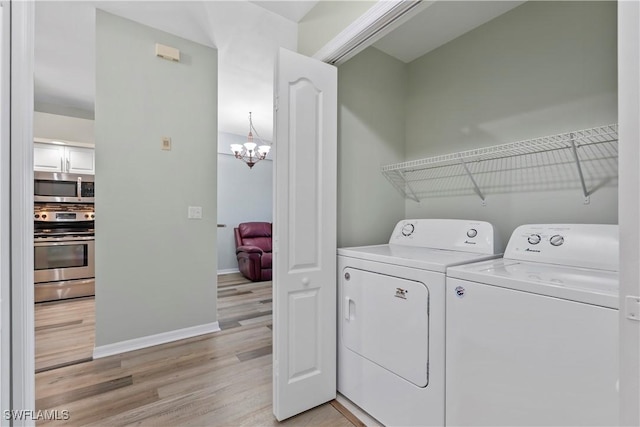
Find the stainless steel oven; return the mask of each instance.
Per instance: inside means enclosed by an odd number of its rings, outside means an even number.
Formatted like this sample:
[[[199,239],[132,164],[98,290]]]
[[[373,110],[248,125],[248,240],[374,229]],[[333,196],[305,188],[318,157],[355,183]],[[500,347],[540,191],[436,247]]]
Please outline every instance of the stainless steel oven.
[[[35,301],[38,302],[94,295],[95,284],[94,225],[95,216],[92,205],[36,205],[34,216],[34,267]]]
[[[34,201],[37,203],[94,203],[94,175],[74,174],[51,172],[34,172]]]

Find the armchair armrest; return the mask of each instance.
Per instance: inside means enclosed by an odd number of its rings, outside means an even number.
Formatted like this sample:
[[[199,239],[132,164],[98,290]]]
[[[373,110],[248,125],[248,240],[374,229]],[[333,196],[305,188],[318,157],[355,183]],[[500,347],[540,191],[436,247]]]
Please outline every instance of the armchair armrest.
[[[241,252],[262,254],[263,250],[256,246],[238,246],[236,250],[236,254],[240,253]]]

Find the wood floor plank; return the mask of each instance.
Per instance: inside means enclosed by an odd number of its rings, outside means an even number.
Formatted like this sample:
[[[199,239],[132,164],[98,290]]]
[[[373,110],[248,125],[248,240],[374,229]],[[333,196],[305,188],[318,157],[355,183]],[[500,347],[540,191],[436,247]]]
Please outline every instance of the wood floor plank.
[[[240,353],[236,355],[238,359],[242,362],[249,360],[267,355],[272,355],[272,346],[268,345],[257,349]]]
[[[95,384],[65,392],[52,396],[36,400],[36,409],[43,409],[55,407],[66,402],[71,402],[95,395],[103,394],[109,391],[127,386],[133,384],[132,377],[130,376],[123,377],[101,383]]]

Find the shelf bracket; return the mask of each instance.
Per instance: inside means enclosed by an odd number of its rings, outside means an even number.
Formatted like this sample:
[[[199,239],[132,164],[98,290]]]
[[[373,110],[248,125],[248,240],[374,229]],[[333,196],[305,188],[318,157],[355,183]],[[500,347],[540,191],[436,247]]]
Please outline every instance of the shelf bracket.
[[[419,200],[411,185],[408,180],[407,180],[403,171],[399,170],[398,172],[401,177],[403,180],[407,188],[411,194],[411,199],[417,202],[419,202]]]
[[[485,198],[476,181],[472,174],[467,165],[462,158],[459,158],[460,162],[472,183],[473,184],[475,193],[479,196],[482,202],[482,206],[486,206],[486,203]]]
[[[584,204],[590,204],[590,194],[587,189],[585,181],[584,176],[580,162],[575,141],[575,133],[570,133],[570,139],[573,156],[575,161],[580,180],[583,192],[584,200]]]

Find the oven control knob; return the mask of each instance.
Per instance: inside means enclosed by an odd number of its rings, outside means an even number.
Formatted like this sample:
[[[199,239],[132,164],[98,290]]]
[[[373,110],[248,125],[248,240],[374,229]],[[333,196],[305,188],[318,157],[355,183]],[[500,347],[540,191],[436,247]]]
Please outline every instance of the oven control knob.
[[[85,218],[89,218],[89,214],[85,214],[84,216]]]
[[[409,223],[403,226],[401,231],[403,236],[409,236],[412,234],[413,234],[415,228],[413,224]]]
[[[91,219],[94,219],[95,217],[94,213],[93,215],[92,213],[90,216]]]
[[[563,236],[559,235],[555,235],[550,238],[550,244],[554,246],[560,246],[564,243],[564,239]]]
[[[47,217],[47,215],[46,214],[42,214],[42,219],[46,219]]]
[[[540,235],[536,234],[533,234],[528,237],[528,242],[533,245],[540,243],[541,239]]]
[[[473,238],[477,236],[478,233],[476,229],[469,229],[466,234],[469,238]]]
[[[35,214],[35,218],[40,218],[40,214]]]

